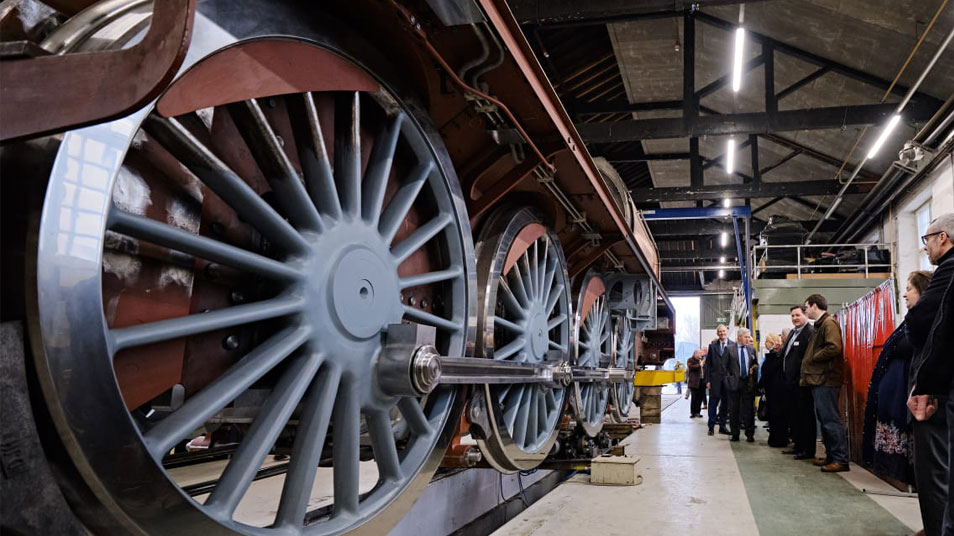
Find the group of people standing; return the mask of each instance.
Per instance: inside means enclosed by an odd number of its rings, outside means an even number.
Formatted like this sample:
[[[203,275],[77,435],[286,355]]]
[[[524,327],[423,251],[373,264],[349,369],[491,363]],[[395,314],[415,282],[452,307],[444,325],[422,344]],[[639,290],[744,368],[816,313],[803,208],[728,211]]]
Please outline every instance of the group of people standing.
[[[895,475],[894,469],[912,463],[925,535],[954,536],[954,498],[949,492],[954,486],[954,315],[954,213],[936,218],[921,239],[930,262],[938,267],[934,273],[919,271],[909,275],[904,296],[909,312],[885,344],[869,385],[863,452],[864,463],[881,474]],[[829,312],[826,297],[815,294],[790,309],[792,328],[781,336],[770,334],[766,337],[766,355],[758,381],[759,365],[749,330],[739,329],[737,341],[728,340],[728,329],[720,324],[716,339],[704,350],[699,348],[687,362],[687,381],[692,399],[690,417],[701,417],[700,406],[708,388],[708,434],[721,433],[738,442],[743,428],[747,441],[754,442],[754,410],[757,393],[766,394],[769,426],[768,444],[797,459],[812,460],[824,473],[850,470],[847,438],[838,405],[845,374],[842,334],[838,321]],[[817,425],[821,426],[825,457],[816,457]]]

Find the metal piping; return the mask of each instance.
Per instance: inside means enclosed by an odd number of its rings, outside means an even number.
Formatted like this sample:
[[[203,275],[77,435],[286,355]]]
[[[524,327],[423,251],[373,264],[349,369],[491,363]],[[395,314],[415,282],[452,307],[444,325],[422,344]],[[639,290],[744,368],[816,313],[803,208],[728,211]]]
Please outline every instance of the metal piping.
[[[942,53],[944,52],[954,36],[954,27],[945,38],[927,66],[925,67],[916,81],[909,89],[903,99],[896,108],[894,115],[899,115],[907,104],[925,78],[934,67]],[[806,238],[805,244],[810,244],[812,238],[820,228],[823,222],[828,219],[840,203],[845,193],[862,168],[869,159],[867,154],[862,161],[855,167],[851,175],[843,185],[832,204],[820,219],[814,228]]]

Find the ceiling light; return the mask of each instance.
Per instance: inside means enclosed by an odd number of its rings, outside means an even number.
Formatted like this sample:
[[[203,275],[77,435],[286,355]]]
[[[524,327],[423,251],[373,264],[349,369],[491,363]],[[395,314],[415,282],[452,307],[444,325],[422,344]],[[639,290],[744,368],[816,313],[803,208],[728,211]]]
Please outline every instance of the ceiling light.
[[[720,269],[718,274],[719,278],[724,278],[725,276],[725,271],[724,269]]]
[[[722,247],[726,247],[728,244],[728,233],[726,232],[722,232],[721,234],[720,243]]]
[[[736,29],[735,38],[735,45],[733,61],[732,88],[734,92],[738,92],[741,86],[742,68],[743,51],[745,36],[745,32],[744,28],[740,27]]]
[[[725,198],[723,202],[723,206],[728,209],[731,205],[731,201],[729,198]]]
[[[734,161],[735,147],[736,147],[734,138],[730,138],[727,143],[726,158],[726,164],[725,168],[727,174],[733,174],[734,170]]]
[[[868,153],[867,158],[870,159],[874,157],[886,140],[887,138],[900,121],[900,115],[894,114],[875,142]]]
[[[726,258],[725,256],[721,256],[719,262],[720,264],[724,264],[726,262]]]

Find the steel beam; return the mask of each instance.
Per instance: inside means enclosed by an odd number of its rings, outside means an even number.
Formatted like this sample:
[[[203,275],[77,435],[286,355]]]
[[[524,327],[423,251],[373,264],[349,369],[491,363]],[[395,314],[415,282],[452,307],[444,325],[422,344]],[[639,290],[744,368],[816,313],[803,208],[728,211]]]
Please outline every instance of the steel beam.
[[[729,232],[733,229],[731,222],[698,221],[672,222],[650,222],[650,229],[655,240],[659,242],[671,237],[680,237],[680,239],[693,238],[701,240],[717,235],[723,232]],[[750,232],[758,235],[768,224],[757,220],[752,220]],[[817,222],[814,221],[794,221],[808,232]],[[821,232],[833,232],[837,230],[839,224],[830,224],[826,221]]]
[[[864,105],[842,106],[780,111],[775,114],[764,112],[710,115],[693,118],[658,118],[598,123],[576,123],[577,130],[587,143],[602,143],[724,135],[757,134],[766,134],[783,131],[831,129],[846,126],[870,126],[884,124],[893,114],[897,104]],[[919,122],[929,120],[935,111],[927,106],[916,106],[912,104],[904,112],[904,120]]]
[[[699,249],[697,250],[660,250],[659,255],[660,259],[667,260],[701,260],[718,259],[725,256],[727,262],[733,261],[737,260],[737,254],[727,249]]]
[[[530,23],[551,26],[581,26],[605,24],[612,22],[637,20],[650,18],[679,16],[695,9],[699,2],[692,0],[589,0],[585,3],[574,0],[510,0],[508,4],[516,19],[523,24]],[[739,0],[706,0],[705,7],[739,4]]]
[[[650,209],[641,211],[642,218],[648,221],[677,221],[701,219],[715,219],[732,217],[741,218],[751,217],[751,211],[749,207],[745,206],[734,206],[732,207],[683,208]]]
[[[637,204],[655,202],[709,200],[717,200],[727,198],[764,198],[827,195],[833,195],[839,192],[840,186],[838,182],[826,180],[816,181],[784,182],[764,182],[756,184],[709,185],[701,187],[640,188],[630,190],[632,197]],[[865,193],[861,186],[852,184],[845,193],[850,195]]]

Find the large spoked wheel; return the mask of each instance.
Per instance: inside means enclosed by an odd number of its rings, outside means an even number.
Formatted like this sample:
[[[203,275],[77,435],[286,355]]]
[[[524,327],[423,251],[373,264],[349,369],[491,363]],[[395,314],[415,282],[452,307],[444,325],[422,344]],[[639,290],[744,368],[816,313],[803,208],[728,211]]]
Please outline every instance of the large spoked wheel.
[[[606,289],[601,277],[588,271],[575,285],[577,300],[577,309],[575,325],[578,332],[575,365],[582,368],[600,368],[609,366],[613,351],[611,334],[610,313],[606,299]],[[572,386],[573,392],[572,401],[575,417],[588,436],[596,436],[603,427],[603,417],[606,412],[609,396],[608,384],[600,382],[574,382]]]
[[[635,371],[635,333],[632,327],[632,322],[627,317],[627,312],[623,311],[619,314],[613,316],[613,331],[615,340],[614,367],[623,368],[629,371]],[[628,417],[634,393],[634,381],[615,383],[611,389],[612,415],[616,422],[624,422]]]
[[[530,208],[516,209],[505,207],[492,215],[484,226],[477,244],[479,302],[478,321],[478,355],[490,359],[530,363],[559,363],[566,359],[570,347],[571,319],[569,304],[569,287],[564,256],[557,237]],[[482,399],[491,429],[484,432],[488,438],[477,440],[481,450],[496,469],[505,472],[531,469],[543,461],[555,441],[564,403],[565,390],[540,384],[484,385]]]
[[[445,355],[466,355],[475,315],[473,245],[457,181],[444,149],[425,116],[394,91],[374,60],[317,32],[299,40],[282,37],[258,39],[253,44],[280,58],[290,45],[312,72],[334,64],[336,75],[319,90],[300,86],[297,91],[179,110],[169,118],[149,108],[121,120],[67,133],[54,163],[39,229],[37,259],[38,364],[48,405],[83,480],[119,521],[150,533],[333,534],[359,529],[379,535],[399,520],[430,480],[446,447],[462,402],[453,388],[439,388],[424,400],[386,395],[375,365],[389,324],[411,321],[437,327],[436,348]],[[240,437],[228,463],[219,468],[207,495],[193,496],[165,466],[171,451],[185,440],[224,424],[232,425]],[[204,88],[213,100],[247,73],[228,71],[245,64],[219,61],[206,54],[223,46],[241,47],[219,25],[241,38],[244,26],[198,17],[191,59],[193,72],[211,64],[217,83]],[[273,488],[255,488],[269,454],[281,448],[291,456],[282,476],[261,480]],[[288,5],[269,5],[269,24],[297,20]],[[187,86],[177,104],[202,102],[206,95]],[[263,518],[243,514],[243,507],[271,513]]]

